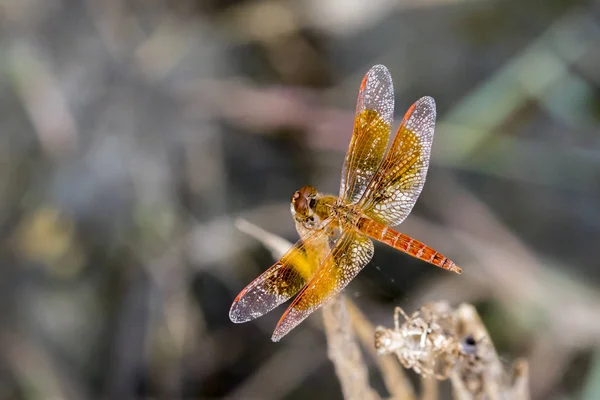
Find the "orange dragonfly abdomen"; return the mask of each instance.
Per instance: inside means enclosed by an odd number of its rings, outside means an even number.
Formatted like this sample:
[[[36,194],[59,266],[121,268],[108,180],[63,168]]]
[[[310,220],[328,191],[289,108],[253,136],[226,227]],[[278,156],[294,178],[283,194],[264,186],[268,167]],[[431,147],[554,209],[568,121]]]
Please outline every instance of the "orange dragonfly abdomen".
[[[458,273],[463,272],[455,263],[437,251],[421,242],[378,222],[368,218],[362,217],[358,224],[359,230],[364,234],[376,240],[386,244],[398,250],[443,269]]]

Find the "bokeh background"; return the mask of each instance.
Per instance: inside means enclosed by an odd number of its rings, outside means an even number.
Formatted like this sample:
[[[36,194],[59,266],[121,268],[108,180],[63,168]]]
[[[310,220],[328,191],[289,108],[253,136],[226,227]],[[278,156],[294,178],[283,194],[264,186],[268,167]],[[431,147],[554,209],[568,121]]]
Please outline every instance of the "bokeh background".
[[[269,399],[342,398],[328,355],[318,312],[277,344],[269,340],[283,307],[249,324],[233,325],[227,314],[235,294],[274,262],[268,249],[235,227],[240,217],[288,240],[297,239],[287,203],[294,190],[307,183],[336,194],[343,157],[349,141],[358,86],[364,73],[375,63],[386,64],[395,79],[397,123],[412,102],[426,94],[437,99],[438,121],[428,179],[418,204],[400,229],[453,258],[466,272],[457,277],[378,244],[375,257],[346,291],[373,323],[391,326],[394,305],[401,305],[411,312],[432,299],[476,304],[501,355],[508,361],[521,356],[530,360],[533,399],[600,399],[600,10],[594,2],[559,0],[226,0],[0,0],[0,399]],[[373,386],[383,387],[374,372]]]

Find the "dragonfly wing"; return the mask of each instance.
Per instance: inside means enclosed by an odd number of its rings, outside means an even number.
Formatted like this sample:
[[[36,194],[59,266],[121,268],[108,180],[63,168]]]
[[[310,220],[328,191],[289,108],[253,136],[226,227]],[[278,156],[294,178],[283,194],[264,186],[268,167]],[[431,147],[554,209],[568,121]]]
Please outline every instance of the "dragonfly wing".
[[[360,202],[365,214],[374,219],[386,225],[393,226],[400,224],[409,214],[422,190],[428,169],[436,117],[435,101],[430,97],[423,97],[413,104],[407,112],[398,130],[391,147],[376,175],[370,183]]]
[[[317,270],[313,277],[304,288],[283,315],[275,329],[272,340],[278,341],[313,312],[335,296],[353,279],[372,258],[374,251],[373,242],[359,231],[349,230],[342,234],[334,247]]]
[[[353,133],[345,159],[342,171],[340,193],[339,197],[349,203],[356,203],[361,197],[382,161],[388,144],[393,117],[394,105],[394,93],[391,75],[384,65],[376,65],[369,70],[363,79],[359,91]]]
[[[243,289],[233,302],[229,314],[231,321],[235,323],[240,323],[249,321],[259,317],[270,311],[293,296],[303,287],[313,274],[322,259],[321,255],[327,251],[328,236],[324,227],[323,229],[312,232],[303,239],[299,240],[283,257]]]

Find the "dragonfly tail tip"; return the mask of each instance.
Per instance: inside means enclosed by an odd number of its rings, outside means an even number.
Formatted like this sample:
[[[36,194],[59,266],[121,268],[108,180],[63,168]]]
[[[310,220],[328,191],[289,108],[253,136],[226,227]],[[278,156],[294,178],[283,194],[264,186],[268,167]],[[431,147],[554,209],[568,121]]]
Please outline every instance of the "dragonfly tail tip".
[[[458,274],[461,274],[462,273],[462,269],[459,267],[455,265],[453,265],[449,270]]]

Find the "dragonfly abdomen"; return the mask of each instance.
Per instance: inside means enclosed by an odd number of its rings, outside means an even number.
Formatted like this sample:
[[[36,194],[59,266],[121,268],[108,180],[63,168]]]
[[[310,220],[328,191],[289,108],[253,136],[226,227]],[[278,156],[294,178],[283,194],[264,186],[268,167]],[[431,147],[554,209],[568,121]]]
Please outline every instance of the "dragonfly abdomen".
[[[373,220],[362,217],[358,225],[360,231],[373,239],[379,241],[407,254],[441,268],[458,273],[463,272],[454,262],[432,248],[417,240],[405,234],[399,232],[385,225]]]

